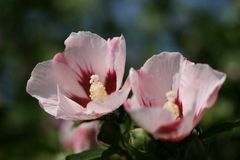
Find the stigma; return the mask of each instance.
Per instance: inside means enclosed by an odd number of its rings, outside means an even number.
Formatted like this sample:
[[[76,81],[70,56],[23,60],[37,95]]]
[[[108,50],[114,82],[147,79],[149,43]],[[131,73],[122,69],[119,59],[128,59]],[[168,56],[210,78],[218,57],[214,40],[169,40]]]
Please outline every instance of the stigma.
[[[89,91],[90,93],[89,98],[90,96],[91,100],[101,102],[103,102],[107,94],[106,91],[105,87],[101,81],[100,83],[100,79],[99,76],[94,74],[94,75],[91,76],[90,79],[89,83],[91,84],[90,87]]]
[[[164,103],[163,108],[167,109],[169,111],[175,115],[176,117],[176,119],[178,119],[180,115],[179,109],[178,105],[175,104],[175,99],[176,101],[177,96],[176,92],[172,91],[170,91],[166,93],[166,95],[167,101]]]

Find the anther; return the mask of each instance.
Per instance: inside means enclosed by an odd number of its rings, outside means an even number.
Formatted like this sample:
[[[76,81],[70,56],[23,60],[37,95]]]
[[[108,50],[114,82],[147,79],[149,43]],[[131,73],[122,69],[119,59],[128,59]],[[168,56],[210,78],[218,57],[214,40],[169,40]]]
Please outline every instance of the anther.
[[[107,94],[106,92],[105,85],[104,87],[103,83],[100,82],[100,79],[98,75],[93,75],[90,77],[90,81],[89,82],[91,85],[89,90],[90,94],[89,97],[90,95],[91,100],[102,102],[103,102]]]
[[[166,93],[167,102],[164,103],[163,108],[167,109],[168,110],[176,116],[176,119],[179,118],[180,114],[179,111],[179,107],[174,103],[177,97],[176,92],[172,91],[170,91]]]

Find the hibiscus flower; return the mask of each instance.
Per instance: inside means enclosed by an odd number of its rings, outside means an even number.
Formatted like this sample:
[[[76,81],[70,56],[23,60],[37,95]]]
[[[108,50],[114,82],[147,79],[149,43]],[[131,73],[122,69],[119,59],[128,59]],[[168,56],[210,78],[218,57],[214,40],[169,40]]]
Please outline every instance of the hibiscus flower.
[[[210,108],[216,100],[218,92],[226,77],[225,74],[215,70],[206,64],[196,64],[189,61],[179,53],[173,52],[164,52],[150,58],[139,70],[130,69],[129,77],[132,89],[133,95],[125,104],[125,108],[136,122],[140,126],[153,135],[157,139],[164,139],[172,141],[177,141],[181,140],[190,134],[192,130],[200,120],[204,112]]]
[[[61,126],[60,139],[61,142],[65,149],[69,150],[73,150],[75,153],[79,153],[84,151],[98,146],[97,136],[99,132],[100,128],[100,126],[99,121],[86,122],[82,123],[78,126],[74,128],[74,123],[70,121],[64,121]]]
[[[130,90],[129,84],[127,83],[120,89],[122,82],[125,68],[126,50],[125,38],[122,36],[106,40],[95,34],[88,32],[79,32],[77,33],[72,33],[65,41],[65,50],[61,53],[57,53],[51,60],[45,61],[36,65],[27,84],[27,92],[38,100],[41,107],[47,112],[57,118],[68,120],[82,120],[95,119],[116,110],[119,106],[123,104],[127,97]]]

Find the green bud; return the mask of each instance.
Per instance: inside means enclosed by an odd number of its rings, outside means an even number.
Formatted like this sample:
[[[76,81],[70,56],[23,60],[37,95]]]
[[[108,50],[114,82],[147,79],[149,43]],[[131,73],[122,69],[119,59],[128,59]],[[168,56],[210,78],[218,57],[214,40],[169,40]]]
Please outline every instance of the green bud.
[[[141,128],[137,128],[132,130],[129,132],[130,137],[129,139],[129,143],[134,147],[142,151],[145,151],[147,146],[151,139],[149,135],[144,131],[145,130]]]

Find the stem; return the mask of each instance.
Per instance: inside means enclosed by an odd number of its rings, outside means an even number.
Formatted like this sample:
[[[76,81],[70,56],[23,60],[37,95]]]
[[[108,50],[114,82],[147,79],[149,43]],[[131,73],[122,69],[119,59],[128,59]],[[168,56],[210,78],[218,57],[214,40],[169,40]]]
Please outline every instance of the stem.
[[[233,122],[227,122],[220,124],[214,126],[207,129],[200,134],[199,137],[203,139],[206,139],[218,134],[228,131],[230,131],[235,128],[240,126],[240,120],[237,120]]]

